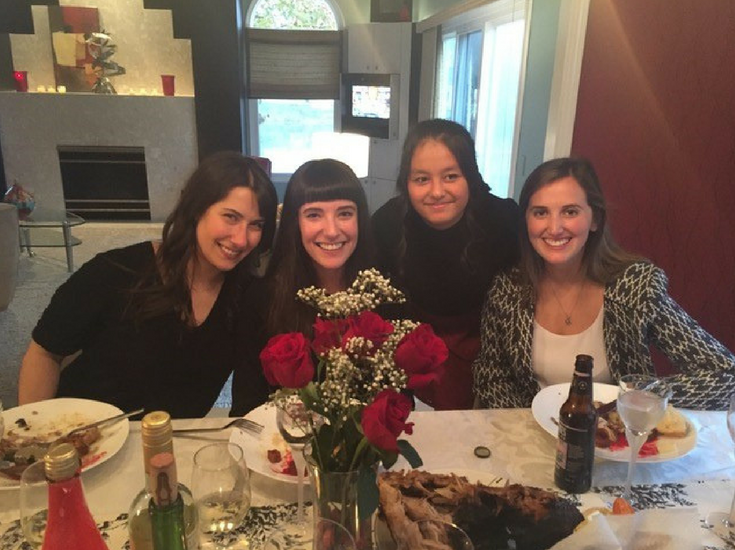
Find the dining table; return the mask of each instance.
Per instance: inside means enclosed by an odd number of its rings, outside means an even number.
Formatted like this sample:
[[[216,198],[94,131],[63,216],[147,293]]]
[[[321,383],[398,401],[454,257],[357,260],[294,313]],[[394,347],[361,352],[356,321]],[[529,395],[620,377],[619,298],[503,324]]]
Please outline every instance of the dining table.
[[[431,472],[472,472],[496,479],[555,490],[553,478],[556,440],[537,423],[530,409],[493,409],[488,410],[438,411],[415,411],[408,419],[415,423],[412,434],[406,436],[423,460],[422,469]],[[735,549],[735,543],[721,540],[706,525],[704,518],[711,511],[729,511],[735,489],[735,460],[732,441],[727,430],[725,412],[707,411],[682,411],[698,432],[696,446],[684,456],[663,462],[637,464],[633,490],[639,505],[646,508],[696,508],[703,549],[711,550]],[[128,507],[144,483],[140,422],[130,422],[130,434],[121,449],[107,461],[81,474],[89,507],[111,550],[128,549],[127,524]],[[295,513],[296,486],[253,471],[251,475],[252,504],[249,514],[239,529],[249,537],[253,548],[257,548],[277,524]],[[579,496],[565,494],[582,508],[593,502],[609,506],[622,492],[628,466],[627,462],[596,459],[593,470],[593,486],[589,493]],[[0,491],[0,550],[30,549],[23,537],[19,520],[19,490]],[[212,440],[229,440],[229,429],[174,438],[174,450],[180,482],[189,485],[195,451]],[[203,419],[174,419],[174,429],[224,426],[227,410],[215,411]],[[479,445],[490,450],[489,457],[478,457],[474,451]],[[409,466],[400,459],[393,469]],[[268,434],[256,436],[262,438],[265,453]]]

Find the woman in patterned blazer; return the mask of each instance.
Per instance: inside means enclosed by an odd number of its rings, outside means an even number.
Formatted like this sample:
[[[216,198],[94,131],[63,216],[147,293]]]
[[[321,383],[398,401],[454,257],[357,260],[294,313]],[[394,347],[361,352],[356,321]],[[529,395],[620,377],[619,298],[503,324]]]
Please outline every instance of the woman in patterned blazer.
[[[622,250],[612,239],[606,224],[606,205],[597,176],[590,162],[580,158],[562,158],[545,162],[532,172],[522,190],[519,203],[526,220],[521,229],[521,266],[498,276],[489,290],[482,317],[481,350],[474,364],[474,388],[477,405],[484,407],[529,407],[535,395],[542,387],[571,380],[575,356],[579,353],[591,354],[595,359],[594,380],[615,383],[623,374],[655,372],[648,345],[654,345],[668,357],[679,372],[667,378],[674,390],[673,405],[694,409],[727,409],[729,397],[735,392],[735,356],[691,318],[667,293],[667,278],[663,271],[648,261]]]

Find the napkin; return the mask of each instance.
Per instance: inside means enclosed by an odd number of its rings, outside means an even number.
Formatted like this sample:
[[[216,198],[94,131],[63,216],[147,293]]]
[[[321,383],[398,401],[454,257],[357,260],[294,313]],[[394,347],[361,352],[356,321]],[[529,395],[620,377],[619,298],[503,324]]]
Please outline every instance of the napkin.
[[[644,509],[631,515],[612,515],[596,514],[590,517],[590,521],[576,532],[553,546],[553,550],[702,550],[702,536],[697,508]]]

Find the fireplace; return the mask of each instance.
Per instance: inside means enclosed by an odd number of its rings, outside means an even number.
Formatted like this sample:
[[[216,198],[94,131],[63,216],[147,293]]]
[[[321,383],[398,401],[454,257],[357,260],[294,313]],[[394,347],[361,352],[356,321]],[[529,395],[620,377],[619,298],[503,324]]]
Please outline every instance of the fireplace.
[[[147,221],[151,220],[151,215],[144,148],[140,147],[61,146],[57,147],[61,172],[65,209],[89,220],[124,220]]]

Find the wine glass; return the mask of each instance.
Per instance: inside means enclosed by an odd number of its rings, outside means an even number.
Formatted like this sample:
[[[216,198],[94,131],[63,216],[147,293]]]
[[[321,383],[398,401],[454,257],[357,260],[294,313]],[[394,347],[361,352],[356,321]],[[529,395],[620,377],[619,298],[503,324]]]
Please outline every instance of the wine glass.
[[[725,540],[735,540],[735,499],[734,497],[729,514],[725,512],[713,512],[708,514],[705,519],[705,523],[719,536]],[[733,394],[730,399],[727,415],[727,425],[731,437],[735,442],[735,394]]]
[[[355,540],[346,528],[333,520],[322,518],[315,522],[313,530],[306,530],[295,534],[291,531],[277,528],[269,535],[264,546],[264,550],[356,550]]]
[[[637,458],[641,448],[648,436],[665,414],[669,398],[673,395],[671,388],[662,380],[650,375],[631,374],[621,377],[619,381],[619,393],[617,401],[617,410],[625,426],[626,437],[631,451],[627,477],[623,496],[626,500],[631,501],[631,484]]]
[[[303,453],[304,446],[312,437],[311,417],[304,404],[297,396],[291,396],[284,405],[277,408],[276,421],[279,432],[291,449],[291,454],[296,469],[297,481],[297,507],[296,524],[304,524],[304,490],[303,483],[304,471],[306,463]]]
[[[217,548],[248,548],[247,542],[239,537],[236,530],[242,523],[250,508],[251,502],[251,491],[249,474],[241,447],[233,443],[219,442],[201,447],[195,454],[192,478],[192,492],[198,509],[201,549]]]
[[[21,475],[19,492],[21,528],[28,543],[35,548],[41,548],[43,541],[47,522],[48,504],[48,486],[45,474],[45,464],[43,460],[39,460],[26,468]]]

